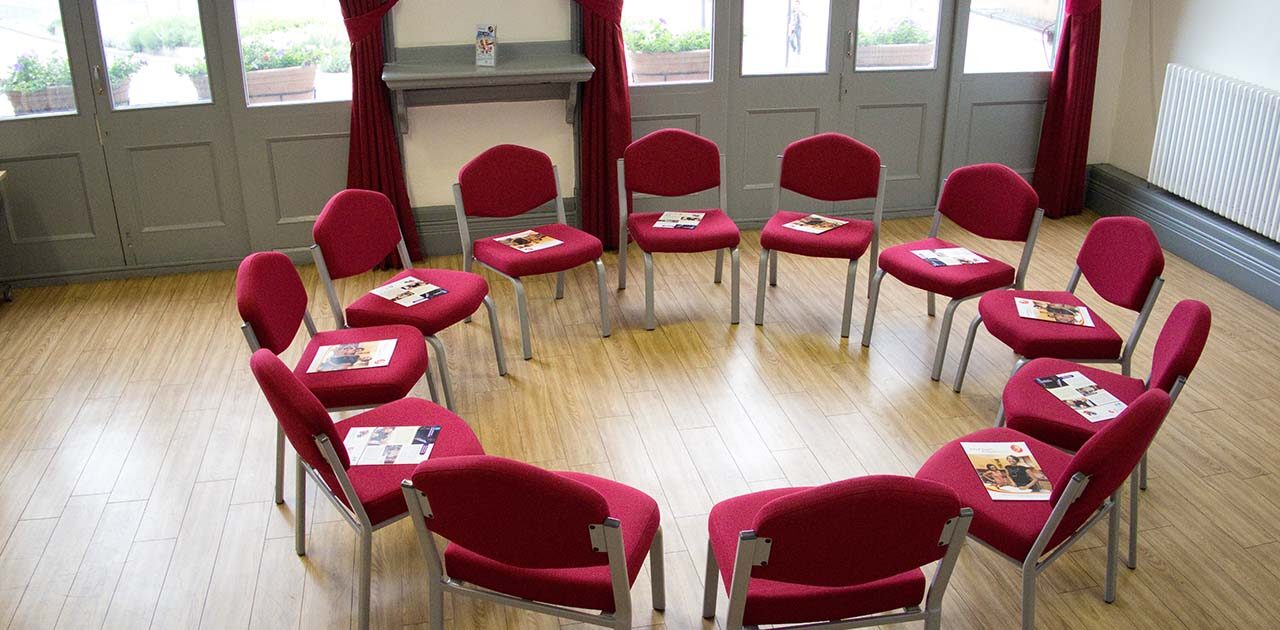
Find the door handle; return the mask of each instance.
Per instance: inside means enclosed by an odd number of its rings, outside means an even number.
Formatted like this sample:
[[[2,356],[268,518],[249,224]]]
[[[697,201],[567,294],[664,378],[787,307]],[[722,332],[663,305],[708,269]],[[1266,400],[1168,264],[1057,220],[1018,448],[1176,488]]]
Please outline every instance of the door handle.
[[[92,78],[95,84],[95,90],[98,95],[102,95],[105,94],[105,86],[106,78],[103,72],[103,68],[100,64],[93,67],[93,74]]]
[[[853,30],[849,30],[847,33],[846,57],[852,59],[855,45],[855,33]]]

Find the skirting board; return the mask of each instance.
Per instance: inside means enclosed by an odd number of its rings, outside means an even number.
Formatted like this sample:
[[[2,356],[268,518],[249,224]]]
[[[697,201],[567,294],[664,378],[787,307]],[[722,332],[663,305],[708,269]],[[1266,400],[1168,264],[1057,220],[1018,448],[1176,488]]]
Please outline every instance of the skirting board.
[[[1157,187],[1134,175],[1108,164],[1097,164],[1088,166],[1086,206],[1102,215],[1136,216],[1150,224],[1166,249],[1275,308],[1280,308],[1280,244]]]

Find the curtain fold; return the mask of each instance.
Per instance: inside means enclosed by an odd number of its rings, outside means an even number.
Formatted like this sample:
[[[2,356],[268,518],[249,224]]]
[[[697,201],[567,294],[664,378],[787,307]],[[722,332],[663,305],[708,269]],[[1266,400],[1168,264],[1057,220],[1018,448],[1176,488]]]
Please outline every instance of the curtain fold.
[[[347,187],[382,192],[393,202],[397,212],[401,230],[412,259],[421,260],[422,254],[405,181],[403,167],[387,89],[381,78],[384,62],[383,17],[398,0],[338,0],[340,5],[351,44],[352,98]]]
[[[1067,0],[1065,18],[1046,105],[1033,183],[1047,216],[1056,218],[1080,213],[1083,209],[1085,193],[1085,173],[1097,69],[1101,24],[1101,0]]]
[[[578,0],[582,10],[582,46],[584,54],[595,67],[594,75],[583,85],[581,101],[580,177],[579,204],[582,229],[600,238],[607,249],[615,249],[618,231],[618,199],[616,175],[616,162],[632,139],[628,78],[621,22],[623,0]]]

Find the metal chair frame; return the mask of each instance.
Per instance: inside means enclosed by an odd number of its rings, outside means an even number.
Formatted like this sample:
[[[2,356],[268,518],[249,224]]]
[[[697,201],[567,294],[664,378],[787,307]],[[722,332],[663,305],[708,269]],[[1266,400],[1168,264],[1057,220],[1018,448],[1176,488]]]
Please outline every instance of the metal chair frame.
[[[594,614],[576,609],[519,598],[465,583],[449,576],[438,549],[435,536],[427,527],[426,522],[433,514],[428,498],[414,487],[411,481],[405,479],[401,485],[427,566],[429,601],[428,630],[444,630],[443,595],[447,592],[457,596],[463,596],[597,626],[625,630],[632,629],[632,605],[621,522],[611,516],[599,524],[588,525],[589,539],[594,551],[607,554],[609,571],[614,599],[614,612]],[[660,526],[652,541],[649,552],[653,609],[660,611],[665,610],[665,591],[662,531]]]
[[[514,288],[517,300],[517,307],[521,330],[523,357],[526,361],[532,358],[530,322],[528,312],[525,288],[521,278],[511,276],[474,257],[473,252],[474,245],[470,236],[470,226],[465,210],[460,183],[454,183],[453,188],[456,218],[462,243],[462,255],[464,271],[471,272],[473,262],[510,281]],[[597,274],[600,316],[601,320],[601,336],[607,339],[611,334],[608,307],[607,276],[602,256],[594,261]],[[555,202],[557,223],[567,225],[566,215],[557,165],[552,165],[556,191]],[[556,272],[555,300],[564,299],[566,271]]]
[[[627,222],[630,194],[626,187],[625,163],[623,158],[618,158],[617,163],[617,173],[619,205],[618,274],[618,290],[626,290],[628,233]],[[653,330],[657,327],[654,311],[654,266],[652,253],[642,250],[645,268],[645,313],[644,326],[646,330]],[[730,325],[739,324],[740,286],[740,247],[729,248],[731,260],[731,310]],[[719,181],[716,187],[719,195],[719,209],[728,217],[726,175],[726,156],[722,152],[719,156]],[[717,249],[714,279],[714,284],[721,284],[724,254],[725,249]]]
[[[887,613],[834,621],[770,627],[794,630],[839,630],[923,620],[927,630],[936,630],[941,627],[942,604],[946,589],[966,537],[973,514],[972,508],[964,507],[957,516],[946,521],[937,545],[948,547],[945,555],[939,562],[927,593],[923,610],[918,607],[907,608],[902,613]],[[728,590],[729,604],[726,621],[726,630],[742,630],[752,567],[767,566],[771,552],[772,538],[760,538],[754,531],[746,530],[739,534],[730,586]],[[715,615],[717,592],[720,579],[719,567],[710,542],[708,542],[702,615],[704,619],[713,619]]]
[[[778,252],[762,248],[760,253],[755,311],[755,325],[763,326],[765,301],[767,286],[777,287]],[[870,248],[870,259],[868,272],[869,294],[871,290],[870,285],[873,275],[878,266],[879,240],[884,207],[884,200],[888,166],[882,164],[879,168],[878,182],[872,221],[874,226]],[[845,288],[842,320],[840,332],[842,338],[848,338],[850,333],[853,299],[855,293],[856,271],[859,258],[849,259]],[[773,195],[774,215],[781,210],[782,177],[783,155],[778,155],[777,177]],[[766,262],[768,269],[768,281],[766,287]],[[791,191],[804,197],[803,193]]]

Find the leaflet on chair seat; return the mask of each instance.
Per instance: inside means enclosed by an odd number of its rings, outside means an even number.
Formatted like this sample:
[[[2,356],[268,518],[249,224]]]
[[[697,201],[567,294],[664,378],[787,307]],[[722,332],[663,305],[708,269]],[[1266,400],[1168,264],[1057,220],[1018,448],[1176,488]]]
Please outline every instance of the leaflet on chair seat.
[[[370,293],[391,301],[406,307],[418,304],[447,293],[444,289],[411,276],[394,281],[371,290]]]
[[[1077,413],[1091,422],[1099,422],[1115,418],[1128,406],[1077,370],[1066,373],[1034,378],[1036,382]]]
[[[403,426],[353,427],[344,439],[344,443],[351,465],[359,465],[418,464],[428,459],[443,427],[437,425],[425,426],[409,425]]]
[[[1015,303],[1019,317],[1065,324],[1089,327],[1096,327],[1087,307],[1055,303],[1019,297],[1015,297]]]
[[[843,220],[816,214],[810,214],[810,215],[794,220],[783,225],[786,228],[802,232],[814,234],[821,234],[841,226],[846,225],[848,221]]]
[[[493,240],[524,253],[530,253],[561,245],[562,241],[532,230],[528,230],[518,233],[494,238]]]
[[[705,213],[699,212],[664,212],[653,225],[654,228],[667,229],[686,229],[690,230],[695,229],[704,218]]]
[[[1051,482],[1031,453],[1026,442],[961,442],[962,447],[976,473],[992,500],[1001,501],[1048,501],[1052,492]]]
[[[935,267],[945,267],[987,263],[990,261],[964,247],[949,248],[911,250],[913,254]]]
[[[397,342],[395,339],[386,339],[321,346],[317,351],[306,373],[331,372],[385,366],[389,364]]]

